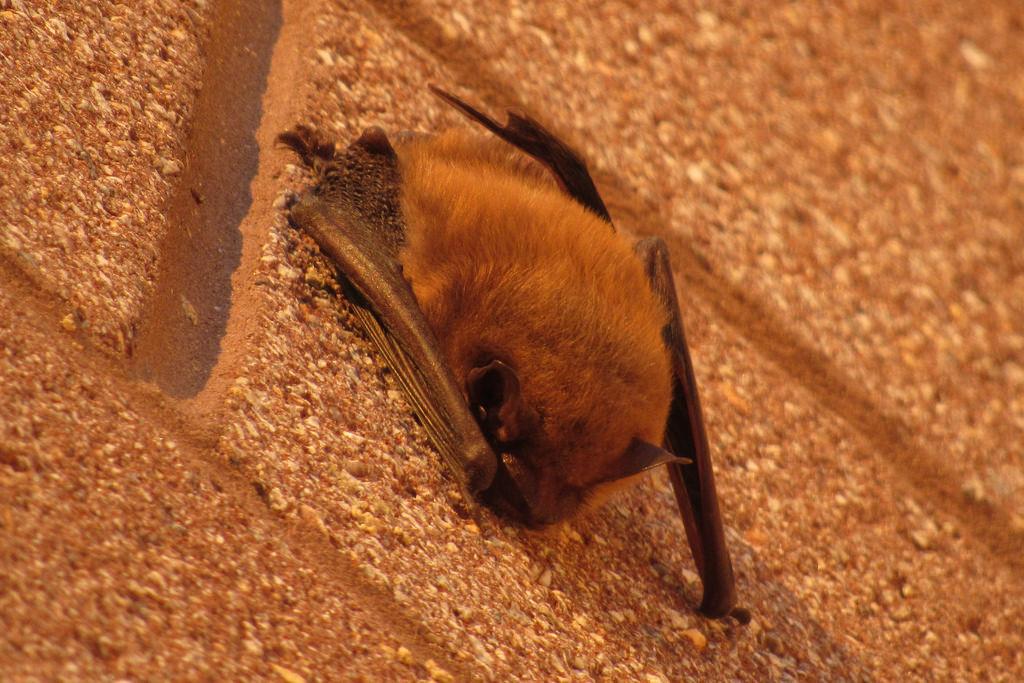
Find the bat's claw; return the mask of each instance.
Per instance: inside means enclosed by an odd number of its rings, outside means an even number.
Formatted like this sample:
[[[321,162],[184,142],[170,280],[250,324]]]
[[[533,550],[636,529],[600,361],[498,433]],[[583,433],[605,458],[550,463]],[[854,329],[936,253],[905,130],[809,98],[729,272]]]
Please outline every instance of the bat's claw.
[[[748,609],[741,607],[735,607],[729,615],[741,625],[748,625],[752,619],[752,615]]]
[[[319,163],[329,162],[333,160],[336,152],[334,143],[320,136],[318,132],[306,125],[300,124],[293,129],[277,135],[276,142],[287,147],[297,154],[306,167],[313,168]]]

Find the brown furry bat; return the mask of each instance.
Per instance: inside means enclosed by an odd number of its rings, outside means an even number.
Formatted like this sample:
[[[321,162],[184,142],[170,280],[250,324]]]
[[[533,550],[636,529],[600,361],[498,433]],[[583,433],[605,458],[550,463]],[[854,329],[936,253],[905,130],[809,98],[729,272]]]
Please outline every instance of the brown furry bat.
[[[434,89],[439,96],[498,136],[486,139],[459,129],[435,136],[399,135],[394,146],[380,129],[369,129],[342,154],[304,127],[280,136],[312,169],[319,182],[292,207],[291,216],[336,261],[351,289],[361,321],[404,387],[428,433],[469,491],[500,512],[534,527],[564,520],[602,492],[657,466],[667,464],[705,591],[701,609],[710,616],[735,615],[735,589],[715,492],[710,457],[666,249],[658,238],[633,245],[612,227],[610,217],[580,157],[533,120],[513,113],[504,127],[450,94]]]

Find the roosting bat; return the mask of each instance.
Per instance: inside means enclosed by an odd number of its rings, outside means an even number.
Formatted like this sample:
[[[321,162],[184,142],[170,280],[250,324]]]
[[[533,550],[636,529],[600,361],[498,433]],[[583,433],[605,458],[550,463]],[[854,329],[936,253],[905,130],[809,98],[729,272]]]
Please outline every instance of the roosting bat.
[[[278,138],[297,153],[318,180],[291,208],[290,217],[339,265],[361,323],[398,378],[431,439],[468,492],[501,513],[534,527],[565,519],[606,490],[666,463],[704,590],[701,610],[711,617],[737,616],[732,568],[723,533],[708,444],[665,245],[658,237],[632,244],[616,230],[581,158],[530,117],[511,112],[505,127],[450,94],[435,88],[435,94],[496,135],[489,138],[458,129],[434,136],[401,133],[393,144],[379,127],[369,129],[343,152],[304,126]]]

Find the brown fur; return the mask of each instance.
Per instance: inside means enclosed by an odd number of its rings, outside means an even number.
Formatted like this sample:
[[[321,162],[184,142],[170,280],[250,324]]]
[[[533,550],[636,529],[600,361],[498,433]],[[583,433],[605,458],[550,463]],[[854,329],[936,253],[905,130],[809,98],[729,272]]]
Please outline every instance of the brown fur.
[[[499,141],[458,129],[432,138],[419,138],[397,145],[402,177],[402,206],[407,229],[407,243],[400,255],[405,274],[459,384],[473,367],[496,357],[514,368],[520,380],[523,404],[536,413],[535,426],[503,457],[531,509],[531,521],[541,524],[562,519],[573,513],[604,478],[634,437],[660,444],[669,409],[671,369],[661,334],[667,316],[650,289],[645,274],[628,240],[566,196],[536,163]]]

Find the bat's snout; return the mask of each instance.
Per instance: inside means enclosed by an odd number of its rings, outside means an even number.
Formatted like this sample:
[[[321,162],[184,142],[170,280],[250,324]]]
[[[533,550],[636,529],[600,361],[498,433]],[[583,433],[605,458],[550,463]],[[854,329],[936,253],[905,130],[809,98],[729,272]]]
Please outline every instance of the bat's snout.
[[[484,504],[501,517],[529,526],[530,516],[530,510],[517,487],[504,466],[498,466],[495,477],[491,485],[481,492],[479,498]]]

